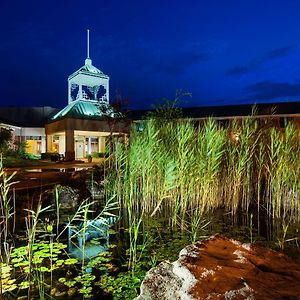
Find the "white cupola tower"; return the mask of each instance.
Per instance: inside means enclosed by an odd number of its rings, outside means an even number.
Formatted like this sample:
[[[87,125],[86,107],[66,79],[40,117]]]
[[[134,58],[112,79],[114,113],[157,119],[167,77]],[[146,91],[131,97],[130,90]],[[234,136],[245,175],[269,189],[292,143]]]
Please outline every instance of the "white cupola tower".
[[[72,74],[68,78],[68,104],[78,100],[84,101],[101,102],[109,103],[109,76],[106,75],[96,67],[92,65],[92,61],[89,56],[89,30],[87,30],[87,57],[84,66]]]

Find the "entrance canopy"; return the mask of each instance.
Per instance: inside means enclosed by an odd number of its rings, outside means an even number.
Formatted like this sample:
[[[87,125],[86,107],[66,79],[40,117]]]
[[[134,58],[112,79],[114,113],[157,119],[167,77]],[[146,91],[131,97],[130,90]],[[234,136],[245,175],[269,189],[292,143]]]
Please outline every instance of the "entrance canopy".
[[[56,152],[65,156],[65,160],[70,161],[76,159],[80,159],[93,152],[105,152],[105,137],[109,135],[121,135],[129,133],[130,127],[130,123],[122,118],[120,113],[114,111],[114,110],[107,102],[103,103],[95,101],[85,101],[79,100],[71,103],[55,115],[45,127],[47,148],[47,152]]]

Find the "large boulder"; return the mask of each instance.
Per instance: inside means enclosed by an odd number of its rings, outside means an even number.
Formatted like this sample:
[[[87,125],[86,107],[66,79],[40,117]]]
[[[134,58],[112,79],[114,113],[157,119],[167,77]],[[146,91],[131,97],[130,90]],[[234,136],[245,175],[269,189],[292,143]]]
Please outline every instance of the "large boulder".
[[[92,199],[95,200],[104,200],[105,196],[104,187],[104,183],[103,181],[99,183],[96,181],[89,179],[88,179],[84,182],[86,183],[86,187],[90,194]]]
[[[220,235],[216,235],[205,241],[200,241],[193,245],[189,245],[180,252],[178,260],[172,263],[168,262],[163,262],[156,267],[151,269],[146,275],[141,286],[141,295],[136,299],[141,300],[159,299],[162,300],[177,300],[181,299],[185,300],[194,299],[246,299],[250,300],[255,299],[300,299],[300,265],[281,253],[255,245],[243,244],[235,240],[230,239]]]
[[[60,209],[65,210],[63,209],[67,210],[71,209],[73,210],[77,208],[79,201],[79,192],[75,189],[72,188],[68,186],[57,186],[58,191],[58,195],[59,199]],[[55,197],[55,193],[54,196],[54,201],[56,201]]]

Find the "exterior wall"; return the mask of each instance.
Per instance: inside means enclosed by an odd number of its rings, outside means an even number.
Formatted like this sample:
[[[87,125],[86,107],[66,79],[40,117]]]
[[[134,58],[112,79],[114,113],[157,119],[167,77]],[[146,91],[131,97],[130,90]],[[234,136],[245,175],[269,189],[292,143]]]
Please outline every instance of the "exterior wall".
[[[92,134],[101,132],[108,134],[120,134],[129,133],[131,124],[131,122],[117,119],[100,120],[74,119],[68,118],[64,118],[48,124],[46,124],[45,128],[48,144],[52,143],[49,137],[58,133],[65,132],[65,161],[84,158],[88,154],[92,154],[92,152],[105,152],[105,137],[99,137],[99,134]],[[92,144],[91,138],[98,138],[98,142]],[[58,153],[62,154],[61,150],[63,146],[59,145]],[[47,151],[51,152],[53,151],[49,151],[52,147],[47,145]]]
[[[53,136],[54,135],[47,135],[46,138],[46,152],[52,152]]]
[[[40,137],[44,136],[45,138],[45,128],[43,127],[35,128],[25,127],[21,127],[19,135],[24,137],[29,136]]]
[[[46,151],[45,142],[45,128],[23,127],[19,127],[7,124],[2,123],[1,122],[0,127],[5,128],[11,130],[12,134],[12,141],[10,142],[10,146],[12,149],[16,149],[16,145],[14,144],[17,142],[26,142],[26,152],[30,154],[38,155]]]
[[[65,135],[60,135],[59,138],[59,154],[64,155],[65,155],[65,150],[66,152],[65,145]]]
[[[131,124],[131,122],[122,120],[115,119],[107,120],[95,120],[81,119],[77,119],[65,118],[67,119],[62,119],[45,125],[45,129],[46,135],[53,134],[59,132],[63,132],[67,129],[69,130],[90,131],[114,133],[129,133]]]
[[[22,139],[20,140],[26,142],[26,152],[30,154],[39,155],[45,152],[45,128],[36,128],[24,127],[20,129],[19,136]]]
[[[105,153],[106,138],[104,137],[99,137],[98,140],[98,152],[101,153]]]
[[[41,141],[39,140],[26,140],[26,152],[32,154],[36,155],[40,155],[42,152],[42,148]]]

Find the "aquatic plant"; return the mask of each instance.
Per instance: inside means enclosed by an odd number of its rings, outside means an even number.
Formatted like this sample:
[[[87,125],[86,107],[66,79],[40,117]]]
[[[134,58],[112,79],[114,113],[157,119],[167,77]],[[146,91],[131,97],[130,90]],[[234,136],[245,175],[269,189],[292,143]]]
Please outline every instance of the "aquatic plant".
[[[42,208],[42,204],[40,199],[37,206],[36,210],[24,209],[27,211],[27,215],[25,218],[27,237],[28,240],[26,258],[27,258],[28,266],[27,270],[28,270],[27,274],[29,283],[32,281],[38,285],[38,290],[40,295],[40,299],[44,299],[45,295],[44,294],[44,284],[45,286],[44,277],[44,272],[46,271],[43,267],[37,268],[36,263],[40,262],[41,258],[37,255],[37,260],[34,260],[36,252],[35,250],[36,246],[35,247],[36,241],[36,236],[38,228],[38,225],[40,221],[40,215],[48,211],[52,207],[49,206]],[[31,294],[31,285],[29,285],[28,292],[28,298]],[[52,232],[52,227],[51,230]]]
[[[59,235],[59,231],[60,217],[60,207],[59,194],[60,186],[56,185],[54,189],[55,197],[56,216],[56,232],[57,236]]]
[[[277,239],[277,244],[280,250],[283,251],[284,251],[286,243],[292,242],[295,241],[297,243],[298,241],[298,237],[294,237],[288,238],[287,236],[288,234],[289,224],[285,224],[283,221],[282,225],[282,229],[281,236],[278,236]],[[299,247],[299,245],[297,244],[298,249]]]
[[[6,293],[14,291],[16,289],[17,289],[16,279],[14,278],[12,278],[12,273],[11,275],[12,268],[11,266],[5,263],[0,263],[0,286],[0,295],[5,295]]]
[[[7,264],[9,262],[10,254],[11,249],[12,245],[9,241],[9,237],[14,231],[14,218],[13,221],[13,226],[12,231],[10,227],[12,219],[15,215],[15,206],[14,197],[12,198],[9,194],[10,189],[14,183],[12,180],[16,173],[15,171],[9,176],[3,167],[3,161],[1,153],[0,162],[0,260],[4,260]]]
[[[271,220],[270,228],[280,248],[284,250],[288,242],[298,242],[297,237],[287,233],[290,228],[285,225],[278,235],[278,217],[288,225],[299,221],[300,213],[299,188],[300,164],[299,137],[294,125],[287,123],[284,129],[275,127],[272,120],[263,121],[251,117],[243,119],[229,121],[226,127],[213,119],[197,122],[179,119],[155,119],[144,120],[142,132],[134,127],[129,139],[112,137],[110,147],[111,155],[103,165],[105,188],[105,203],[100,211],[95,211],[96,199],[87,199],[82,201],[63,229],[59,231],[60,211],[58,189],[55,190],[55,220],[42,220],[42,215],[49,207],[43,208],[40,203],[35,210],[27,210],[27,246],[13,249],[10,264],[2,264],[5,272],[5,292],[23,295],[28,289],[27,296],[38,296],[41,300],[45,297],[67,295],[72,298],[79,294],[86,299],[99,292],[99,288],[116,299],[133,299],[137,294],[141,281],[147,270],[165,259],[176,260],[178,253],[186,244],[196,241],[203,236],[220,231],[248,242],[258,241],[256,228],[263,215]],[[85,252],[90,245],[100,245],[101,241],[93,238],[93,229],[108,241],[107,231],[112,223],[122,216],[118,246],[113,249],[106,244],[105,252],[92,258],[85,257]],[[78,248],[78,258],[66,256],[64,248],[59,242],[65,230],[70,231],[70,243]],[[222,223],[213,229],[212,220],[221,210]],[[232,225],[242,219],[245,225],[236,229]],[[38,233],[42,233],[43,243],[37,240]],[[59,274],[59,282],[51,279]],[[92,181],[97,179],[95,174]]]
[[[202,239],[204,239],[208,236],[203,234],[206,228],[210,223],[212,221],[207,221],[203,216],[198,214],[198,215],[193,214],[193,215],[191,218],[190,228],[191,242],[194,243],[199,240]]]
[[[240,209],[247,212],[252,198],[252,185],[254,161],[254,155],[259,135],[257,131],[257,121],[252,117],[248,117],[241,120],[232,120],[229,127],[229,138],[226,147],[226,164],[224,186],[224,196],[225,205],[229,208],[231,208],[231,212],[234,214]]]
[[[271,118],[269,126],[261,126],[256,116],[250,116],[239,120],[235,119],[230,121],[227,128],[221,127],[213,118],[199,124],[185,120],[178,120],[158,122],[152,119],[143,121],[143,132],[133,128],[128,144],[123,144],[118,140],[114,140],[116,152],[114,162],[114,167],[107,171],[106,188],[108,195],[116,194],[116,198],[122,207],[126,208],[129,204],[131,211],[142,212],[147,216],[161,215],[172,216],[169,221],[173,227],[178,225],[183,227],[188,212],[193,211],[196,215],[223,206],[234,215],[241,211],[247,211],[256,205],[257,221],[262,208],[266,208],[273,217],[284,217],[288,215],[295,221],[299,220],[300,213],[299,194],[300,159],[299,142],[294,125],[288,122],[284,131],[274,126]],[[177,223],[179,217],[181,224]]]

